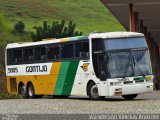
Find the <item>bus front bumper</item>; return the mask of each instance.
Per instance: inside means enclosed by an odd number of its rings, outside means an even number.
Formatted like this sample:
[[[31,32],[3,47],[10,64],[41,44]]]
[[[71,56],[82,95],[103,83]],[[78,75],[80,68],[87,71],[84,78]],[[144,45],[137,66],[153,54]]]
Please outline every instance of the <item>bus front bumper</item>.
[[[147,83],[143,84],[134,84],[130,85],[118,86],[110,86],[109,88],[109,92],[108,90],[109,95],[107,96],[116,96],[125,95],[138,94],[142,93],[153,92],[153,83]]]

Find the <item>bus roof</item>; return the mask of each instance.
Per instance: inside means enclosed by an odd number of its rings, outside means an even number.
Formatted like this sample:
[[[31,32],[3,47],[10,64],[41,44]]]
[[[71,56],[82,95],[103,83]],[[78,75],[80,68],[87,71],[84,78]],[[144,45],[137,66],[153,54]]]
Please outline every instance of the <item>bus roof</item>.
[[[105,33],[91,33],[90,35],[86,36],[69,37],[67,38],[53,39],[55,38],[51,39],[43,39],[42,41],[34,42],[26,42],[12,43],[7,45],[6,49],[13,48],[25,47],[29,46],[42,45],[55,43],[66,42],[81,40],[86,40],[90,38],[90,37],[93,38],[114,38],[129,37],[141,37],[145,36],[141,33],[131,32],[107,32]]]
[[[122,38],[129,37],[141,37],[145,36],[141,33],[133,32],[109,32],[105,33],[97,33],[91,34],[91,38],[121,38],[124,37]]]

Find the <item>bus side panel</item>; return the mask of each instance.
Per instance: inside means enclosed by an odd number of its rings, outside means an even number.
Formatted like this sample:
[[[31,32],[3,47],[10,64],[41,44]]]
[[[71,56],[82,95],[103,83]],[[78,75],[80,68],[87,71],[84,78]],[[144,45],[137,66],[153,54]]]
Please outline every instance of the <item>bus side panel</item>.
[[[37,95],[41,94],[48,95],[52,95],[53,93],[54,84],[53,77],[54,79],[53,75],[46,75],[40,76],[41,75],[37,76],[37,80],[32,82],[34,86],[35,90],[35,94]]]
[[[75,78],[76,72],[77,74],[77,70],[79,63],[79,61],[71,61],[68,67],[68,70],[66,74],[67,74],[65,80],[65,84],[62,91],[62,95],[70,95],[71,93],[71,92]]]
[[[58,79],[58,75],[60,70],[61,64],[61,62],[56,62],[52,64],[52,69],[51,67],[50,75],[40,75],[42,76],[38,75],[37,78],[37,83],[33,83],[35,84],[34,88],[35,86],[35,94],[38,94],[36,95],[40,94],[49,95],[53,95],[56,85],[57,79]]]
[[[60,73],[61,62],[56,62],[52,64],[51,72],[50,73],[52,77],[53,87],[53,89],[49,89],[52,91],[51,95],[53,95],[55,90],[56,84],[58,79],[59,71]]]
[[[54,95],[61,95],[62,93],[65,82],[65,80],[67,73],[69,65],[70,62],[62,62],[61,65],[60,70],[56,84],[55,90],[54,91]]]
[[[34,84],[35,84],[34,88],[35,86],[35,94],[38,94],[36,95],[40,94],[49,95],[53,95],[57,80],[61,64],[61,62],[56,62],[52,64],[51,70],[49,75],[37,75],[37,86],[35,82]]]
[[[91,66],[90,62],[86,60],[86,61],[81,60],[79,63],[79,65],[78,65],[76,73],[75,78],[72,89],[71,94],[72,95],[78,95],[85,96],[87,95],[86,92],[87,94],[86,90],[87,84],[89,80],[93,80],[91,79],[95,77],[93,75],[92,77],[91,70],[92,69]]]
[[[71,93],[71,92],[75,78],[75,77],[77,70],[79,62],[80,61],[72,61],[70,62],[62,62],[60,70],[58,77],[58,78],[54,92],[54,95],[70,95]]]

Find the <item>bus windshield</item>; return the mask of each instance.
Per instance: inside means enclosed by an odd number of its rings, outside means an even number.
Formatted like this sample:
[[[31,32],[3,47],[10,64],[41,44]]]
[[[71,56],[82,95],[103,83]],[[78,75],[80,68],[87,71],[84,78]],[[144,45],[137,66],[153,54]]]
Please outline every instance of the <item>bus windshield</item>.
[[[138,76],[142,76],[152,74],[149,58],[149,54],[148,50],[141,50],[143,51],[139,51],[123,52],[116,52],[106,53],[108,57],[107,63],[108,65],[108,69],[107,71],[108,75],[106,75],[110,78],[119,78],[123,77]]]
[[[152,74],[152,70],[151,67],[148,47],[146,41],[144,37],[128,37],[124,38],[115,38],[101,39],[97,39],[93,40],[93,63],[95,72],[98,78],[99,76],[99,79],[102,73],[106,73],[107,78],[117,78],[128,77],[139,76],[150,75]],[[105,55],[105,60],[104,58]]]

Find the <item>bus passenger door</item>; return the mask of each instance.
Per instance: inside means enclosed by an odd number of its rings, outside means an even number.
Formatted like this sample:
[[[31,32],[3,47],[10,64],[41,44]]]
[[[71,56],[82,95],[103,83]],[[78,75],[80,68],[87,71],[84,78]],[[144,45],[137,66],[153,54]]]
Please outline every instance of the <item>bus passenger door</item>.
[[[99,54],[98,56],[97,54],[97,62],[98,68],[97,66],[98,70],[98,76],[100,80],[99,85],[99,95],[102,96],[107,96],[108,94],[107,86],[108,88],[107,79],[107,56],[103,54]]]

